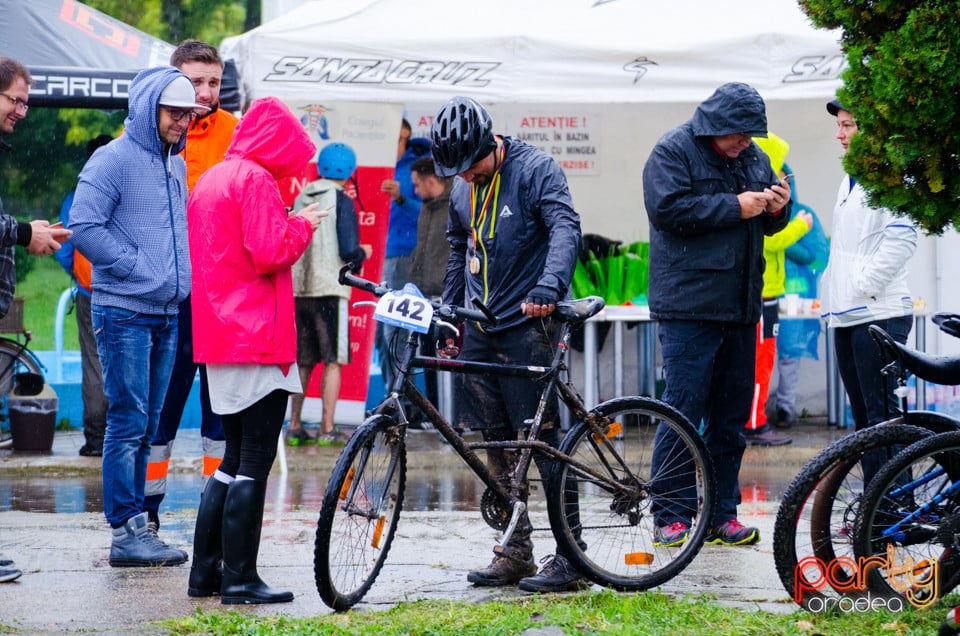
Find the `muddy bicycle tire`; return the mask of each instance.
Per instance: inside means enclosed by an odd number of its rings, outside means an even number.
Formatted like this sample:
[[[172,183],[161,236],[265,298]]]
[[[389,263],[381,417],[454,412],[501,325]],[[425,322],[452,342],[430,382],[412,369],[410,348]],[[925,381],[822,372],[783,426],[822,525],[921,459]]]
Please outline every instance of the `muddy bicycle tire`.
[[[955,585],[960,562],[956,537],[960,530],[960,430],[925,438],[908,447],[884,465],[866,489],[856,523],[853,543],[854,553],[858,558],[885,554],[889,545],[893,547],[896,560],[895,569],[900,569],[908,558],[918,567],[911,575],[923,580],[922,563],[936,561],[939,567],[925,569],[937,574],[937,586],[933,587],[934,579],[926,580],[936,595],[921,598],[919,589],[912,590],[916,600],[932,604]],[[904,591],[891,583],[890,577],[905,581],[902,571],[897,573],[878,565],[869,570],[867,582],[871,591],[886,597],[898,595],[907,600]],[[884,538],[882,531],[895,523],[903,524],[895,535]]]
[[[773,544],[775,566],[782,584],[793,600],[804,607],[808,607],[811,600],[840,595],[828,585],[815,589],[820,572],[816,564],[812,563],[797,571],[798,562],[812,556],[827,564],[839,556],[853,556],[852,532],[865,485],[861,459],[870,452],[882,462],[907,446],[952,425],[940,418],[926,418],[921,411],[907,417],[910,424],[903,424],[900,418],[853,433],[832,443],[809,460],[785,492],[775,520]],[[797,592],[797,582],[803,585],[804,590]],[[844,576],[839,569],[836,576]]]
[[[546,494],[551,527],[561,552],[574,563],[579,572],[597,584],[623,591],[639,591],[658,586],[674,577],[688,565],[700,550],[715,506],[716,498],[711,459],[701,436],[679,411],[660,401],[641,397],[626,397],[606,401],[590,412],[605,419],[611,425],[605,437],[596,436],[587,421],[577,422],[563,439],[559,449],[577,463],[556,462],[550,478],[550,487]],[[668,505],[683,506],[682,512],[691,519],[689,538],[679,547],[654,546],[654,508]],[[654,440],[659,431],[673,441],[671,458],[660,463],[658,474],[651,474]],[[687,497],[680,498],[666,481],[666,475],[683,481]],[[615,489],[595,475],[600,475],[624,487]]]
[[[402,506],[406,474],[406,448],[402,432],[395,420],[387,416],[375,415],[358,428],[339,456],[327,485],[318,520],[314,554],[315,583],[323,602],[336,611],[345,611],[360,601],[375,581],[385,561],[394,538]]]

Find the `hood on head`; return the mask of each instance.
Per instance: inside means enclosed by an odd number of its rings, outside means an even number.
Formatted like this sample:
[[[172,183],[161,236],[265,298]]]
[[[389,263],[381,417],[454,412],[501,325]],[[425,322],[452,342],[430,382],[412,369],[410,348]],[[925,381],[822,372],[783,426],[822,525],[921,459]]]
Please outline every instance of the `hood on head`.
[[[734,82],[722,85],[708,98],[698,106],[692,119],[693,131],[696,137],[709,137],[743,133],[762,138],[767,136],[767,124],[764,101],[757,91],[747,84]]]
[[[310,160],[316,152],[316,148],[300,121],[282,101],[275,97],[264,97],[254,101],[249,109],[240,120],[235,130],[233,139],[226,153],[226,158],[240,157],[254,161],[264,167],[277,179],[296,175]]]
[[[163,143],[160,139],[158,127],[158,112],[160,97],[166,87],[176,79],[181,77],[189,80],[182,72],[171,66],[159,66],[144,70],[137,74],[130,86],[129,95],[128,115],[124,123],[124,135],[129,136],[143,147],[155,152],[159,155],[163,153]],[[175,154],[182,151],[186,143],[186,133],[172,149]]]

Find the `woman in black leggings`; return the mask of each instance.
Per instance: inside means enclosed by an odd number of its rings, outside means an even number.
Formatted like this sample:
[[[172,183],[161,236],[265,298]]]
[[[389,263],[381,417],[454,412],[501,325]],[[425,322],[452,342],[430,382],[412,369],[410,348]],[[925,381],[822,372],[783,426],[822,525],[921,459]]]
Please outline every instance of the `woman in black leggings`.
[[[268,473],[273,464],[289,394],[302,392],[296,361],[296,334],[291,267],[305,251],[324,213],[315,203],[288,217],[276,180],[299,173],[314,154],[314,145],[293,113],[275,97],[256,100],[237,127],[224,161],[211,167],[197,183],[189,198],[187,211],[193,280],[192,295],[194,360],[207,365],[207,380],[212,409],[222,417],[226,445],[224,458],[203,492],[198,514],[188,592],[190,597],[220,596],[223,604],[287,602],[293,599],[292,592],[273,589],[258,576],[257,565]]]

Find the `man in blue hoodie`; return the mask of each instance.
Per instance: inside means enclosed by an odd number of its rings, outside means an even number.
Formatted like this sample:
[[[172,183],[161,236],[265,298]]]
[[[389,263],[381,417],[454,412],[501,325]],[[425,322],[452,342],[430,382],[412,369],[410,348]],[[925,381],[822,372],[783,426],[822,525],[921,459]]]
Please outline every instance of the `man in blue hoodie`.
[[[750,417],[753,397],[756,348],[756,326],[761,317],[763,278],[763,237],[781,231],[789,221],[790,189],[773,171],[769,159],[751,138],[768,136],[765,103],[757,91],[744,83],[727,83],[699,105],[691,119],[660,137],[643,169],[644,202],[650,225],[650,255],[649,296],[651,315],[657,321],[664,362],[665,387],[662,398],[701,429],[713,462],[717,489],[717,505],[712,519],[699,520],[710,524],[705,543],[743,546],[760,541],[759,530],[739,524],[736,513],[740,498],[738,475],[746,442],[742,426]],[[654,545],[671,547],[683,544],[688,538],[696,503],[679,496],[654,507],[656,523]],[[657,432],[652,460],[654,473],[673,459],[674,435],[663,428]],[[690,485],[675,479],[662,485],[665,492],[679,492]]]
[[[92,318],[109,403],[102,466],[105,516],[113,529],[109,564],[116,567],[178,565],[186,561],[186,553],[165,544],[149,530],[144,504],[144,492],[151,439],[156,431],[175,356],[178,305],[190,293],[191,277],[185,216],[187,193],[185,162],[179,153],[184,149],[187,128],[197,112],[208,108],[196,102],[195,88],[189,78],[173,67],[163,65],[140,72],[131,85],[124,134],[93,154],[80,175],[69,222],[74,246],[92,262]]]

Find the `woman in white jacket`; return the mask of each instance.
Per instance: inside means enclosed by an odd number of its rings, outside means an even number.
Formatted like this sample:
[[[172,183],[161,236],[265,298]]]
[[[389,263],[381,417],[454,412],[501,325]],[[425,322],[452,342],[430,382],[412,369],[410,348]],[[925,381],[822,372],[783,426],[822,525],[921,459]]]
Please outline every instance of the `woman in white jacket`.
[[[880,350],[868,333],[868,325],[878,325],[901,343],[905,343],[913,323],[913,304],[907,284],[906,264],[916,250],[919,233],[910,219],[895,215],[887,209],[869,207],[863,187],[847,174],[841,182],[834,211],[829,260],[823,279],[822,315],[835,330],[834,341],[839,372],[850,401],[857,431],[890,418],[897,404],[893,391],[897,385],[894,377],[881,375],[882,359]],[[837,119],[838,131],[836,137],[847,152],[851,138],[858,132],[855,118],[835,99],[827,104],[827,111]]]

